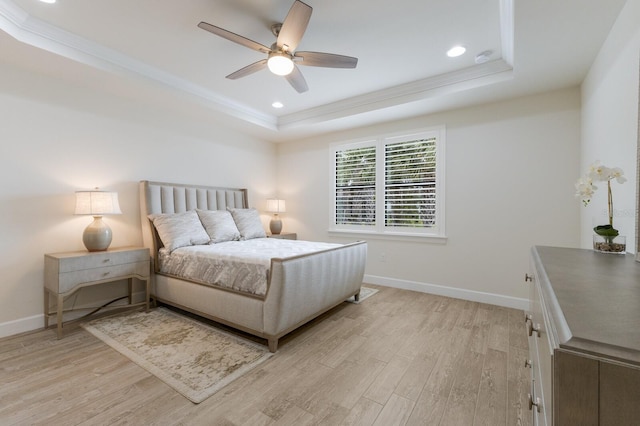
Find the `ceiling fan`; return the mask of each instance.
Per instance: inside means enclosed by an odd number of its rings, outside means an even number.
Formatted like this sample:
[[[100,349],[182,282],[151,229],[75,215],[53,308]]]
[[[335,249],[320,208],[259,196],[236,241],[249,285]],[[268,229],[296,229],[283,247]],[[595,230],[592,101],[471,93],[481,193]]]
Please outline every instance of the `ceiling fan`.
[[[251,74],[268,67],[270,71],[285,78],[297,92],[302,93],[308,91],[308,86],[297,65],[337,68],[356,68],[358,58],[328,53],[306,51],[300,52],[294,52],[307,28],[313,8],[301,1],[296,0],[293,4],[282,24],[274,24],[271,28],[273,33],[276,37],[276,42],[269,47],[224,29],[205,22],[199,22],[198,27],[228,40],[257,51],[267,54],[267,58],[251,64],[226,76],[229,79],[237,79]]]

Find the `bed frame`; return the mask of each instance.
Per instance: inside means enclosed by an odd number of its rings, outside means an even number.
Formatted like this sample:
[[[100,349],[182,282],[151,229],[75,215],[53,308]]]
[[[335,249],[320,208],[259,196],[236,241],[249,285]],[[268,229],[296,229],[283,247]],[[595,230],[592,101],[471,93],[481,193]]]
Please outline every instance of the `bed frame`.
[[[367,252],[366,242],[362,241],[315,253],[286,258],[272,258],[266,296],[258,297],[160,274],[157,270],[157,256],[162,244],[148,215],[162,213],[177,213],[195,209],[222,210],[228,208],[248,208],[247,189],[227,188],[140,181],[140,211],[144,245],[150,249],[154,266],[152,277],[152,299],[182,309],[263,338],[267,339],[269,350],[275,352],[281,337],[336,306],[352,296],[358,297],[363,278]]]

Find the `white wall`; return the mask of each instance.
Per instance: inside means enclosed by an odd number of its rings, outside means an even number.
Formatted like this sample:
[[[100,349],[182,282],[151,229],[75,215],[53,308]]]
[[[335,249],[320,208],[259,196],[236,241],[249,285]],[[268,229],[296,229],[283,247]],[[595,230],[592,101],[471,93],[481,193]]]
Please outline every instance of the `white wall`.
[[[280,145],[278,149],[278,194],[287,200],[287,213],[282,217],[286,230],[298,232],[302,239],[344,241],[329,236],[331,183],[329,145],[333,142],[380,134],[439,125],[446,125],[446,244],[368,239],[369,252],[366,273],[370,282],[441,293],[510,306],[522,306],[528,292],[522,278],[528,269],[529,248],[533,245],[577,246],[579,242],[578,215],[579,204],[573,197],[573,183],[578,174],[580,115],[579,89],[575,88],[536,96],[460,110]]]
[[[581,165],[583,173],[589,164],[598,159],[603,165],[621,167],[629,181],[621,185],[614,183],[612,187],[614,206],[614,226],[619,230],[621,235],[627,235],[627,251],[635,252],[636,231],[635,227],[637,178],[638,107],[640,34],[640,0],[629,0],[625,6],[602,48],[582,86],[582,132]],[[606,187],[602,184],[589,206],[581,210],[581,245],[586,248],[591,247],[594,225],[607,223]]]
[[[131,102],[98,93],[90,93],[80,87],[34,75],[25,71],[2,66],[0,88],[0,220],[0,336],[36,328],[43,324],[43,255],[49,252],[84,250],[80,236],[92,217],[73,215],[76,190],[98,187],[118,191],[122,215],[105,217],[114,234],[112,246],[142,245],[139,214],[138,181],[143,179],[249,188],[250,204],[257,206],[275,191],[276,150],[273,144],[251,138],[219,125],[200,128],[186,121],[171,120],[171,114],[163,114],[162,109],[142,108]],[[82,291],[78,305],[93,299],[100,300],[108,296],[105,289],[89,288]]]

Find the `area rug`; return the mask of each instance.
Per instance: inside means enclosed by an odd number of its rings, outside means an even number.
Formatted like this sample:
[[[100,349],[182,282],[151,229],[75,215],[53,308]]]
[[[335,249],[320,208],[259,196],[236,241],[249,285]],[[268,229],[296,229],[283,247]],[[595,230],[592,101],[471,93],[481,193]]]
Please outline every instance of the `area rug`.
[[[133,312],[102,318],[83,324],[85,329],[160,379],[193,402],[198,404],[273,355],[265,346],[238,337],[196,321],[165,308],[161,307],[147,312]]]
[[[362,302],[366,299],[372,296],[378,292],[379,290],[362,286],[360,290],[360,296],[358,301],[355,301],[355,299],[353,296],[346,300],[348,302],[358,304]]]

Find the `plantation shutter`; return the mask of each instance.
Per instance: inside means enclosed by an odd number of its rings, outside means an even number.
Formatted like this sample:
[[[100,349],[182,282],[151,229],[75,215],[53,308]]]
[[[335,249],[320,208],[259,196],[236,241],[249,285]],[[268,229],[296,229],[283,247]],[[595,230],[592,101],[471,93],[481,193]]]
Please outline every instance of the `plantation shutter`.
[[[376,146],[367,146],[363,147],[336,151],[335,164],[336,169],[335,196],[335,220],[337,225],[375,225],[376,221],[375,214],[376,207],[375,203],[376,181]]]
[[[422,228],[434,226],[436,221],[436,137],[385,144],[385,179],[384,183],[385,205],[385,227],[401,227]]]

